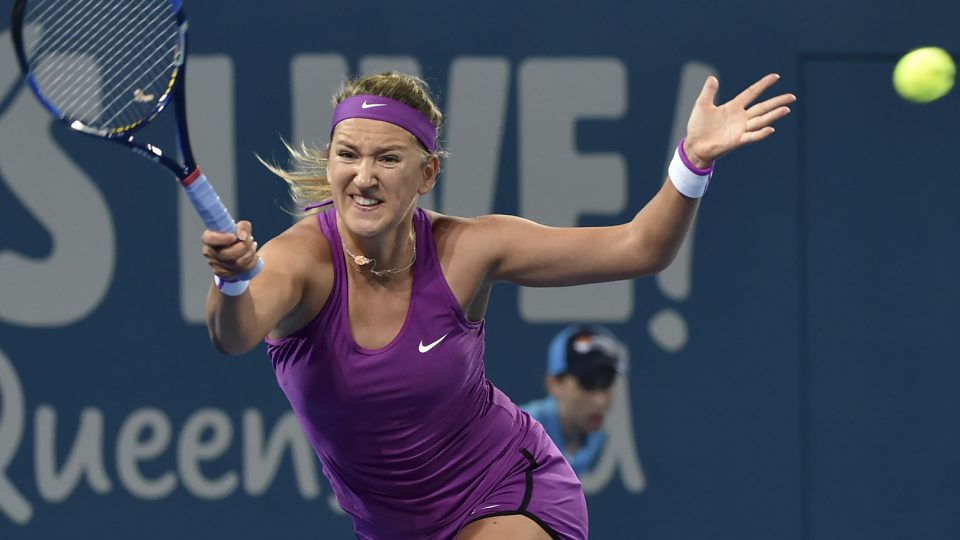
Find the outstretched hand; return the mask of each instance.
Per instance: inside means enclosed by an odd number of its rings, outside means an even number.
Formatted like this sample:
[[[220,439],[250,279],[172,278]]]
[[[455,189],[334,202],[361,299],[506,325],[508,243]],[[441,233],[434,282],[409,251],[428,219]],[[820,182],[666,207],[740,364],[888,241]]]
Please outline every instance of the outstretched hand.
[[[708,77],[695,103],[688,122],[684,150],[687,156],[695,166],[707,168],[716,160],[734,149],[765,139],[775,131],[771,124],[790,113],[787,105],[797,100],[793,94],[782,94],[755,104],[751,104],[780,78],[778,74],[768,74],[726,103],[719,105],[714,104],[720,82],[713,76]]]

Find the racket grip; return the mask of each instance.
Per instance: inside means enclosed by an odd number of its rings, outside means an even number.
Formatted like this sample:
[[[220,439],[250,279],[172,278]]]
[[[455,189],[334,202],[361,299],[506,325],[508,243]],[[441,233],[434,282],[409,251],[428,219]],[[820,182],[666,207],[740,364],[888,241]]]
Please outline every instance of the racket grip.
[[[207,228],[211,231],[236,233],[236,222],[222,202],[219,196],[198,168],[194,173],[181,182],[191,203]],[[237,276],[237,280],[250,280],[263,269],[263,261],[258,257],[256,267]]]

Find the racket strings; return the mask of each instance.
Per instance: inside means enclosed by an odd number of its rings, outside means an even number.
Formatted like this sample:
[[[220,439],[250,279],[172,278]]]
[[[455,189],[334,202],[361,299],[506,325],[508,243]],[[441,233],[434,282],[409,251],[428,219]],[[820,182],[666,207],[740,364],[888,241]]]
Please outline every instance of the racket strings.
[[[72,10],[49,22],[49,29],[44,28],[45,34],[58,37],[54,39],[42,41],[34,56],[37,67],[34,71],[35,76],[48,97],[63,111],[90,110],[92,106],[98,106],[98,100],[90,98],[98,97],[100,72],[97,68],[99,63],[109,63],[109,58],[104,62],[81,61],[75,53],[60,52],[72,49],[73,32],[88,20],[95,20],[95,11],[87,10],[83,18],[79,17],[73,20],[73,25],[68,27],[57,26],[58,22],[65,20],[72,14]],[[102,17],[98,25],[88,29],[87,34],[107,28],[121,15],[115,9],[107,17]],[[82,54],[88,58],[99,58],[97,51]],[[82,98],[70,101],[69,97]]]
[[[148,29],[154,28],[170,13],[165,2],[155,3],[148,14],[143,13],[152,6],[147,5],[138,13],[128,13],[130,4],[125,11],[123,4],[128,0],[109,0],[105,6],[87,6],[94,9],[86,9],[81,17],[72,17],[83,3],[72,4],[71,8],[57,17],[50,16],[49,11],[44,12],[48,22],[44,24],[46,34],[58,36],[54,39],[43,40],[34,56],[39,58],[43,48],[60,49],[78,49],[77,44],[85,44],[86,54],[100,60],[102,64],[117,65],[116,61],[104,53],[104,49],[113,49],[114,57],[121,52],[134,53],[139,49],[127,46],[126,51],[117,45],[126,44],[132,45],[143,40],[138,38],[138,34],[130,34],[136,29],[133,25],[139,22]],[[102,31],[111,26],[120,26],[110,33]],[[67,20],[70,26],[58,26],[58,22]],[[152,19],[146,19],[145,15],[151,15]],[[95,21],[94,25],[87,24],[90,21]]]
[[[76,31],[79,25],[85,24],[86,20],[78,18],[74,20],[74,25],[66,28],[57,27],[55,24],[69,15],[65,14],[59,18],[50,22],[49,34],[58,36],[58,40],[50,40],[42,43],[46,48],[56,51],[62,48],[69,48],[71,40],[76,40]],[[86,28],[86,35],[102,32],[114,25],[117,19],[121,16],[122,12],[111,8],[115,6],[105,6],[108,15],[100,19],[96,26]],[[38,68],[37,72],[51,71],[63,66],[54,62],[46,62],[42,65],[46,70]],[[101,56],[100,51],[94,50],[87,53],[92,57],[97,58]],[[94,10],[87,10],[86,15],[96,21],[96,16]],[[123,35],[121,32],[113,32],[114,40]],[[37,56],[38,60],[42,52],[38,51]],[[118,1],[117,5],[121,4],[123,0]]]
[[[36,26],[36,42],[24,48],[29,52],[28,63],[40,92],[63,116],[100,130],[117,131],[135,126],[160,110],[176,76],[182,53],[181,32],[169,0],[42,0],[28,4],[23,24]]]
[[[124,54],[111,63],[112,68],[106,75],[103,87],[116,90],[114,97],[105,103],[102,114],[95,119],[98,125],[114,125],[113,121],[121,114],[127,111],[127,107],[118,107],[116,114],[106,121],[98,121],[101,116],[113,110],[120,100],[133,97],[133,101],[123,102],[129,107],[144,103],[152,103],[153,99],[147,99],[151,90],[160,79],[169,80],[168,68],[173,66],[172,60],[179,47],[178,43],[171,44],[166,50],[159,48],[169,41],[169,37],[157,34],[147,43],[137,43],[145,49],[153,51],[154,55],[150,56],[138,55],[132,47]],[[137,65],[132,64],[139,60]],[[123,64],[118,63],[125,60]]]
[[[108,103],[108,107],[104,108],[104,113],[113,110],[113,106],[119,99],[133,99],[132,103],[116,108],[117,112],[104,122],[94,122],[101,125],[109,126],[118,125],[115,121],[125,113],[131,112],[131,105],[140,105],[145,102],[153,103],[161,92],[150,89],[155,89],[158,82],[170,80],[170,74],[165,70],[159,70],[154,77],[146,81],[141,77],[132,82],[139,84],[130,85],[127,92],[118,92],[116,97]],[[129,119],[139,119],[144,115],[134,114],[126,114],[127,121],[121,120],[120,125],[130,124]],[[167,58],[160,58],[151,67],[152,69],[164,61],[164,67],[172,67]],[[175,55],[177,47],[173,47],[168,52]],[[99,120],[103,116],[102,112],[95,120]]]
[[[98,11],[90,9],[80,11],[79,16],[75,16],[83,3],[79,1],[73,8],[57,16],[48,10],[34,18],[38,21],[42,21],[42,27],[45,35],[55,36],[55,38],[41,40],[34,53],[34,62],[38,64],[34,74],[41,76],[49,72],[59,73],[61,75],[48,82],[51,87],[60,81],[64,74],[63,69],[64,65],[72,56],[57,53],[58,51],[73,49],[71,42],[76,41],[78,29],[84,29],[87,35],[102,31],[112,25],[122,13],[110,5],[102,7],[109,15],[99,18],[99,23],[94,26],[86,27],[88,22],[97,20]],[[60,26],[65,20],[70,26]],[[53,52],[49,55],[44,53],[49,50]],[[96,53],[89,56],[96,57]]]
[[[120,22],[121,31],[113,33],[114,39],[102,38],[91,43],[90,56],[101,60],[97,63],[110,67],[104,71],[114,77],[124,74],[130,75],[133,70],[138,70],[142,68],[142,63],[138,66],[131,66],[130,63],[136,60],[138,48],[130,46],[125,47],[121,45],[141,44],[139,39],[135,39],[139,35],[135,26],[136,20],[129,17]],[[115,79],[108,79],[102,82],[105,88],[118,88]],[[138,50],[148,50],[150,45],[154,44],[158,38],[163,38],[162,34],[152,35],[152,41]],[[149,25],[160,21],[165,13],[158,12],[155,21],[150,21]],[[149,57],[141,57],[143,62],[149,61]]]
[[[64,12],[50,12],[59,6],[53,2],[44,12],[32,18],[37,22],[43,21],[44,32],[57,38],[42,43],[37,52],[38,54],[43,46],[56,50],[71,38],[75,36],[78,30],[86,27],[90,21],[96,21],[98,17],[98,12],[90,9],[83,10],[86,6],[84,2],[77,2]],[[110,17],[103,17],[100,22],[105,23],[109,22]]]
[[[100,88],[106,90],[100,100],[100,113],[93,117],[84,118],[88,123],[100,126],[115,126],[114,121],[120,118],[121,124],[143,117],[139,109],[145,109],[148,114],[152,107],[137,106],[138,100],[120,102],[121,98],[130,98],[131,83],[142,82],[143,77],[155,72],[151,69],[162,63],[161,68],[169,67],[169,59],[175,52],[175,48],[168,48],[165,57],[158,58],[145,70],[144,63],[152,58],[136,52],[146,50],[157,50],[158,41],[162,42],[162,34],[147,35],[152,40],[144,43],[141,37],[143,28],[155,28],[165,14],[162,10],[164,6],[155,4],[151,10],[149,5],[142,7],[139,12],[131,13],[115,24],[117,30],[111,35],[116,36],[113,40],[106,39],[94,32],[87,32],[86,36],[97,36],[88,47],[90,56],[97,59],[97,63],[87,62],[87,78],[101,76]],[[62,102],[64,109],[76,109],[90,101],[90,96],[76,90],[92,88],[87,79],[73,81],[67,88],[70,92],[66,93],[73,100]],[[150,82],[139,85],[148,88],[165,74],[161,71],[152,76]],[[138,94],[142,102],[151,103],[149,89]],[[108,66],[103,74],[89,67]],[[120,48],[118,44],[133,44],[137,47]],[[101,118],[117,109],[105,122]],[[116,16],[119,12],[115,7],[111,12]],[[131,65],[140,58],[140,65]],[[135,77],[141,73],[140,81]],[[115,107],[118,103],[125,106]],[[110,50],[113,54],[107,55]]]

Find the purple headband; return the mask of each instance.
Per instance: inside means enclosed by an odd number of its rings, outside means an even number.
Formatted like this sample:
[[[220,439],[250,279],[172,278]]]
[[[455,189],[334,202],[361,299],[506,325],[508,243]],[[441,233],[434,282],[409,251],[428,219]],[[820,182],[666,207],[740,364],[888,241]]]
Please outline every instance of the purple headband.
[[[356,95],[342,100],[335,108],[331,125],[331,134],[338,123],[344,120],[352,118],[365,118],[387,122],[398,126],[408,131],[430,152],[434,152],[436,148],[436,130],[433,124],[421,113],[415,109],[403,103],[385,97],[370,95]]]

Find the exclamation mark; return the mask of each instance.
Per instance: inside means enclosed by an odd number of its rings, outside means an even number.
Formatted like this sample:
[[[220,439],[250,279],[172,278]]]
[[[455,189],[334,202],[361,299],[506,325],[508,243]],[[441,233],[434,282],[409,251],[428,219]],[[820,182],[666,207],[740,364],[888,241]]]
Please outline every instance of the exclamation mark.
[[[716,69],[709,65],[691,60],[682,67],[679,83],[673,125],[664,168],[664,177],[679,141],[685,135],[687,120],[704,82],[709,75],[717,75]],[[688,299],[691,293],[692,248],[694,242],[696,221],[695,219],[672,265],[656,276],[656,283],[661,292],[669,299],[678,303]],[[648,331],[654,343],[667,352],[677,352],[684,348],[687,343],[689,335],[686,321],[682,314],[672,307],[662,309],[653,315],[648,324]]]

